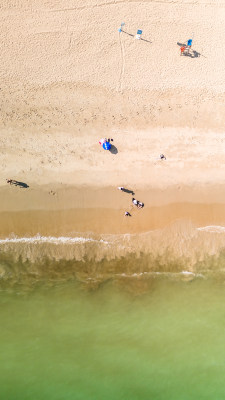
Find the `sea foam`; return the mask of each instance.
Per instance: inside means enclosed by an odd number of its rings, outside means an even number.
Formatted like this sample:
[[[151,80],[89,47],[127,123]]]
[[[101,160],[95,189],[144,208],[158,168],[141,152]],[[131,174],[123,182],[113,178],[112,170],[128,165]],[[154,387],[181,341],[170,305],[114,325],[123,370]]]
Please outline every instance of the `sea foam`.
[[[210,225],[211,226],[198,227],[197,229],[198,231],[202,231],[214,233],[223,233],[225,232],[225,228],[224,226]]]
[[[97,240],[92,238],[76,237],[68,237],[60,236],[62,237],[45,236],[37,235],[33,237],[14,237],[2,239],[0,239],[0,244],[21,243],[31,243],[35,244],[42,243],[63,244],[73,244],[77,243],[96,242],[101,243],[108,244],[108,242],[101,239],[102,240]]]

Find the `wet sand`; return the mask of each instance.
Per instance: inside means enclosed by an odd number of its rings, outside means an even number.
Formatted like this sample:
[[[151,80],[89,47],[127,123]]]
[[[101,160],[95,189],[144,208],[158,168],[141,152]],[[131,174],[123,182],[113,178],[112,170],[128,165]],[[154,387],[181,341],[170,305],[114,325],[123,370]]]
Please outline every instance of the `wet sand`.
[[[47,236],[74,236],[78,233],[95,234],[109,234],[142,233],[163,228],[180,221],[191,223],[197,227],[212,225],[225,226],[225,189],[224,185],[216,186],[204,186],[195,188],[178,186],[170,188],[158,189],[137,190],[134,196],[140,201],[144,202],[144,209],[139,209],[132,204],[132,195],[118,190],[114,187],[102,188],[48,185],[42,187],[36,186],[23,189],[12,185],[0,188],[0,210],[1,222],[0,237],[4,238],[14,234],[19,237],[40,235]],[[125,210],[131,212],[131,217],[124,217]]]
[[[116,187],[100,188],[62,187],[50,186],[21,189],[17,187],[6,186],[0,190],[2,210],[0,214],[1,220],[1,235],[0,240],[2,275],[6,280],[15,275],[16,279],[23,279],[28,274],[27,279],[41,279],[50,276],[64,276],[66,271],[68,278],[74,274],[82,281],[96,280],[102,282],[119,273],[134,274],[153,273],[181,273],[185,271],[191,275],[186,276],[191,279],[197,274],[219,273],[223,270],[224,256],[225,224],[225,205],[223,201],[224,186],[202,187],[195,190],[191,187],[169,188],[167,190],[153,189],[147,191],[137,190],[134,196],[145,203],[144,209],[139,210],[131,203],[132,195],[119,191]],[[129,210],[132,216],[124,217],[124,210]],[[15,267],[23,260],[23,269]],[[11,265],[11,273],[7,273],[7,265]]]

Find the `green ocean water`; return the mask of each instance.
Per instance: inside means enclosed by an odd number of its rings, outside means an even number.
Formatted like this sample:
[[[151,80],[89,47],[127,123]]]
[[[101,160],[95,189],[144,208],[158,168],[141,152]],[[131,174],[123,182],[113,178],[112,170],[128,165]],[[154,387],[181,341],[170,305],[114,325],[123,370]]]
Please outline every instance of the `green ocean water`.
[[[96,399],[114,400],[127,399],[134,400],[141,399],[167,400],[206,399],[221,400],[225,398],[225,287],[219,280],[198,278],[187,282],[167,278],[153,278],[150,283],[143,278],[134,277],[123,280],[123,284],[114,281],[110,281],[94,289],[83,286],[74,279],[69,282],[47,282],[29,288],[17,286],[2,288],[0,292],[0,398],[6,400],[54,400]]]

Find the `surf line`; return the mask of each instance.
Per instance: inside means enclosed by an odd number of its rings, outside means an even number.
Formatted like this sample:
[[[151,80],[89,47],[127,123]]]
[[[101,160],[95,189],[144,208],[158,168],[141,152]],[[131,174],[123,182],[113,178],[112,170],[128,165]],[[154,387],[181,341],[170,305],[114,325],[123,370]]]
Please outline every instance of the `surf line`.
[[[1,244],[20,243],[35,243],[35,244],[39,243],[43,243],[64,244],[70,244],[79,243],[94,242],[106,244],[108,244],[108,242],[103,240],[103,239],[98,240],[90,238],[78,237],[65,237],[63,236],[59,237],[55,237],[49,236],[49,237],[37,235],[38,236],[30,237],[14,237],[10,238],[0,239],[0,246]]]
[[[210,225],[211,226],[198,227],[197,230],[202,231],[213,233],[225,233],[225,228],[224,226]]]

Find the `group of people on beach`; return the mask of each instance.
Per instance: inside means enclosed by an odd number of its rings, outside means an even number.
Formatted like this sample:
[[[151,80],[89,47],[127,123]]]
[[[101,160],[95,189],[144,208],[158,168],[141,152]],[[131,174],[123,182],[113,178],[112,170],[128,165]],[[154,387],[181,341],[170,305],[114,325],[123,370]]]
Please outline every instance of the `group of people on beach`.
[[[139,209],[140,209],[144,207],[144,203],[142,202],[141,202],[133,197],[132,196],[132,201],[133,205]],[[134,192],[131,190],[127,189],[123,187],[117,187],[117,189],[127,193],[132,193],[130,194],[134,195]],[[162,160],[166,160],[166,158],[164,154],[160,154],[160,155],[158,159]],[[131,216],[130,212],[129,211],[125,211],[124,216]]]
[[[139,201],[134,198],[132,198],[132,203],[136,206],[138,207],[136,208],[143,208],[144,207],[144,203]]]
[[[144,203],[137,200],[133,197],[132,196],[132,201],[133,205],[139,209],[143,208],[144,207]],[[134,195],[134,192],[131,190],[127,189],[123,187],[118,187],[117,189],[127,193],[132,193],[130,194]],[[129,211],[125,211],[124,216],[131,216],[130,212]]]
[[[180,47],[180,55],[185,55],[183,54],[188,53],[191,48],[192,44],[192,39],[190,39],[186,42],[188,43],[183,45]]]

